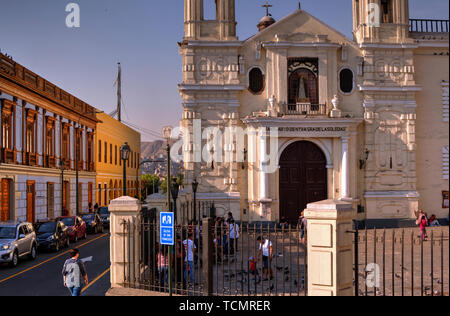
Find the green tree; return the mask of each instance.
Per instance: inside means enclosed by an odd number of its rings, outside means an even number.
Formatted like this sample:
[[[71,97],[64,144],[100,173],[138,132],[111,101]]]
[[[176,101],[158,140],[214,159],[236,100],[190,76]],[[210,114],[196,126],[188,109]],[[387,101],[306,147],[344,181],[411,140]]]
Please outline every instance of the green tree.
[[[176,181],[180,187],[180,190],[184,183],[184,175],[180,173],[176,176]],[[166,194],[167,192],[167,177],[165,177],[161,182],[161,190],[163,194]]]
[[[147,196],[158,192],[158,190],[161,184],[161,180],[158,175],[150,174],[145,174],[141,176],[142,186],[142,193],[141,195],[144,199],[148,197]]]

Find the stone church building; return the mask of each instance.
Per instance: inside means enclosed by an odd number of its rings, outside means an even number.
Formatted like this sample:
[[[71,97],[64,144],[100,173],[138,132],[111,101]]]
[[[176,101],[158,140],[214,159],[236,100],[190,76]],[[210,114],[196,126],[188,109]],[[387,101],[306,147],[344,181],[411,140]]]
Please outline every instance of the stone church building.
[[[353,39],[349,38],[301,9],[277,21],[268,13],[257,25],[254,36],[242,41],[236,36],[235,0],[216,0],[216,20],[204,20],[202,0],[185,0],[185,35],[179,47],[183,63],[183,79],[179,86],[184,109],[181,127],[185,128],[183,152],[186,190],[191,191],[190,183],[196,179],[199,183],[197,200],[213,200],[219,217],[230,210],[238,220],[253,222],[285,220],[295,222],[308,203],[328,199],[344,200],[354,204],[359,220],[411,220],[420,208],[441,218],[448,217],[448,184],[449,116],[448,102],[449,62],[448,21],[410,19],[408,0],[353,0]],[[208,136],[196,141],[194,130],[196,125],[201,125],[201,129],[215,128],[222,131],[229,127],[245,130],[243,146],[238,146],[237,137],[228,142],[209,144]],[[275,149],[276,169],[268,173],[266,156]],[[231,161],[221,161],[216,155],[220,152],[236,157]],[[210,159],[195,160],[201,150],[212,153]],[[272,148],[269,131],[276,131],[276,148]]]

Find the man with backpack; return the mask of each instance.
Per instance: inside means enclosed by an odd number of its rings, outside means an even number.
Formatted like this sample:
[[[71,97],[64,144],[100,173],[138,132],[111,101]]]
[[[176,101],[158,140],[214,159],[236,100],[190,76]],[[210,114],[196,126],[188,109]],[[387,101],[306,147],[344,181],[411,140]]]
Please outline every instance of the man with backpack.
[[[69,253],[70,257],[64,264],[62,272],[64,282],[64,286],[68,288],[72,296],[81,296],[81,288],[82,278],[86,286],[88,283],[88,278],[85,266],[83,262],[79,258],[79,249],[72,249]]]

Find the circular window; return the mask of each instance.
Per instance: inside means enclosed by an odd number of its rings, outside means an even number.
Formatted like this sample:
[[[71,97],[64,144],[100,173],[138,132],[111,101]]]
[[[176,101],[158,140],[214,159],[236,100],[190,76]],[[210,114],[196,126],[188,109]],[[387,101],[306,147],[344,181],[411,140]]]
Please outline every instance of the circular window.
[[[344,93],[350,93],[353,91],[354,81],[354,76],[352,70],[345,68],[340,71],[340,90]]]
[[[252,93],[257,94],[262,92],[264,88],[264,76],[262,72],[259,68],[254,68],[250,70],[249,75],[249,89]]]

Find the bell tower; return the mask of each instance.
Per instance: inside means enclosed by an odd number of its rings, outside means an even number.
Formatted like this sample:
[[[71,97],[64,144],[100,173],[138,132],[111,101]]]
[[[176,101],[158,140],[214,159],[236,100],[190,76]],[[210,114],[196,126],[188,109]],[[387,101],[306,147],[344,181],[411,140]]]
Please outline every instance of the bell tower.
[[[415,83],[414,42],[409,33],[409,11],[408,0],[353,0],[354,30],[354,38],[359,45],[362,56],[362,70],[363,82],[358,87],[363,96],[363,102],[365,125],[365,146],[370,154],[364,171],[366,215],[370,218],[381,218],[387,214],[399,218],[412,218],[418,207],[419,196],[417,190],[416,167],[416,94],[421,88]]]
[[[185,0],[185,40],[209,40],[230,41],[237,40],[236,33],[235,6],[235,0]],[[205,20],[204,15],[204,1],[215,1],[216,11],[216,18],[213,20]]]
[[[403,43],[408,42],[409,22],[409,0],[353,0],[353,31],[355,40],[359,43]]]

